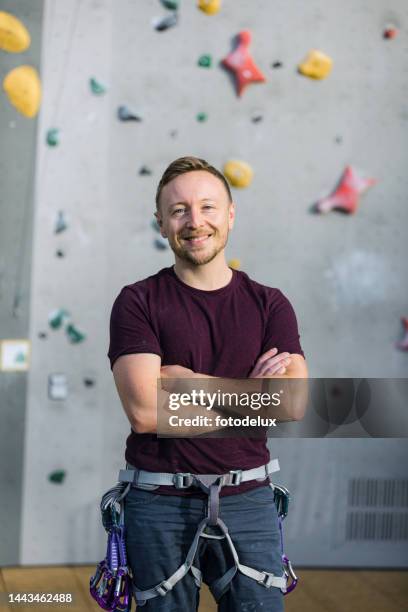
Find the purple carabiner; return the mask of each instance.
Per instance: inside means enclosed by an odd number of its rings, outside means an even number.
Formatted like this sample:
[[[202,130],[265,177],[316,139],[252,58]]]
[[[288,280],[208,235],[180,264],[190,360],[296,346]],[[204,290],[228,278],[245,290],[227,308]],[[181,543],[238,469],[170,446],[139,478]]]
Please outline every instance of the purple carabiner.
[[[285,596],[294,590],[298,582],[298,578],[295,573],[293,569],[292,565],[290,561],[286,555],[282,555],[282,560],[284,567],[284,571],[286,579],[291,579],[291,583],[286,587],[284,594]]]

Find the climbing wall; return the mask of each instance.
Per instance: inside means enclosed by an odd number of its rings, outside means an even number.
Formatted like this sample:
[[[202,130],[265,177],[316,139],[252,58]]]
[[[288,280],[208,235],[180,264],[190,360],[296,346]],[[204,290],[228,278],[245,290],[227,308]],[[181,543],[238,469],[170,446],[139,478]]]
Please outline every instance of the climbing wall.
[[[155,188],[163,170],[176,157],[190,154],[206,158],[229,175],[237,208],[236,223],[227,247],[227,257],[258,282],[278,287],[290,298],[297,312],[303,345],[312,377],[407,377],[407,353],[395,344],[404,338],[400,318],[408,315],[404,271],[408,251],[404,233],[407,220],[406,142],[408,120],[406,68],[408,8],[404,0],[396,0],[389,9],[386,0],[308,1],[224,0],[214,15],[198,9],[196,1],[173,2],[180,10],[171,10],[158,0],[45,0],[43,13],[41,79],[43,94],[38,122],[29,338],[32,343],[26,406],[20,560],[23,564],[92,562],[101,559],[106,538],[99,524],[98,503],[101,493],[115,482],[129,428],[118,398],[107,360],[109,315],[112,303],[122,287],[173,263],[172,253],[152,225]],[[273,442],[271,448],[283,452],[282,482],[294,483],[300,500],[305,498],[307,481],[293,476],[299,466],[310,460],[316,483],[322,482],[317,499],[325,495],[324,462],[331,441]],[[382,440],[355,440],[356,477],[373,477],[364,460],[375,446],[378,458],[384,449]],[[388,478],[394,474],[394,459],[402,454],[393,440],[387,442]],[[346,558],[330,556],[334,541],[321,549],[324,563],[346,563]],[[338,440],[330,452],[341,461],[348,441]],[[307,546],[298,551],[304,564],[317,562]],[[14,449],[15,460],[22,462],[22,448]],[[330,485],[331,502],[337,494],[337,485]],[[337,484],[349,475],[336,473]],[[332,529],[343,530],[342,523],[332,523]],[[24,20],[15,2],[14,14]],[[312,529],[318,538],[318,520]]]

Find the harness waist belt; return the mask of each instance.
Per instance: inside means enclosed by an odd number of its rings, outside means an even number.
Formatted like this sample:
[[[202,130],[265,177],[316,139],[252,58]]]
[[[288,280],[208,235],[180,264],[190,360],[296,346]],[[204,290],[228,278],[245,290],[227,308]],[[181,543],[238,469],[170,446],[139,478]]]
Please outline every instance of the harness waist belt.
[[[156,488],[160,486],[174,486],[178,489],[185,489],[195,484],[200,487],[204,484],[209,487],[219,479],[222,486],[237,486],[244,482],[252,480],[262,481],[268,478],[270,474],[280,470],[278,459],[273,459],[267,464],[248,470],[231,470],[224,474],[194,474],[182,472],[170,473],[151,472],[139,469],[127,463],[127,469],[121,469],[119,473],[119,481],[133,484],[137,487]]]

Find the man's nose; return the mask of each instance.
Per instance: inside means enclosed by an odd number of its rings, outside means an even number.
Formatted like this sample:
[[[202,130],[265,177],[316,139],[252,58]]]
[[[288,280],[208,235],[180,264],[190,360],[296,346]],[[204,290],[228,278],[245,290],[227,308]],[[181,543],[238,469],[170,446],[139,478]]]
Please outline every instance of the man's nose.
[[[203,223],[203,217],[200,210],[196,208],[191,208],[188,214],[187,223],[188,227],[198,227],[202,225]]]

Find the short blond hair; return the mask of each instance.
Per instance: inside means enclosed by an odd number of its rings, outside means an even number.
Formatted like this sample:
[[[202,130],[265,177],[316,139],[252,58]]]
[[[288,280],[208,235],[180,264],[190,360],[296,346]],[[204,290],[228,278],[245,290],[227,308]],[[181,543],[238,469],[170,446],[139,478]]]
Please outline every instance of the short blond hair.
[[[159,211],[160,203],[160,197],[163,187],[176,177],[189,172],[196,171],[206,171],[217,177],[223,184],[227,192],[229,202],[232,202],[232,197],[229,185],[223,174],[213,166],[209,164],[206,160],[191,156],[186,156],[174,160],[166,169],[161,178],[156,191],[156,207]]]

